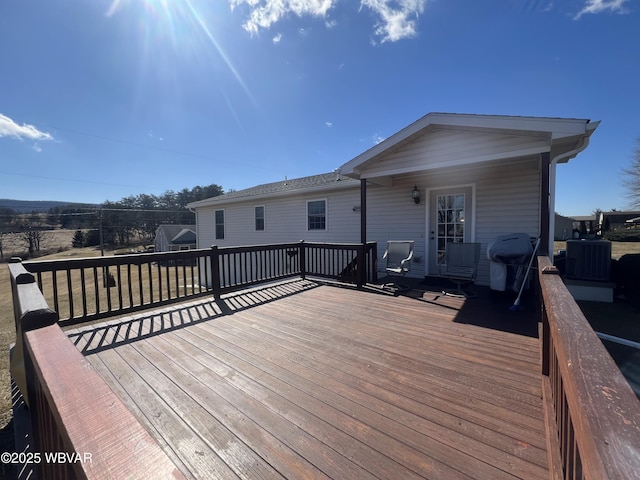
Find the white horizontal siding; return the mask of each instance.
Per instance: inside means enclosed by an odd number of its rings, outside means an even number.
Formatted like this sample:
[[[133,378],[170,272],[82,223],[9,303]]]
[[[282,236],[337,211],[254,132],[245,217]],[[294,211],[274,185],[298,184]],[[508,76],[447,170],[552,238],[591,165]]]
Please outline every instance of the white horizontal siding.
[[[386,260],[382,259],[388,240],[414,240],[414,258],[409,276],[414,277],[424,277],[426,260],[424,235],[425,231],[425,210],[424,203],[416,205],[411,197],[411,191],[414,186],[402,183],[389,187],[370,186],[367,191],[367,241],[377,241],[378,249],[378,271],[384,275]]]
[[[482,243],[482,257],[479,269],[479,284],[489,285],[489,263],[486,254],[488,244],[501,235],[512,233],[525,233],[533,237],[539,236],[540,199],[539,170],[530,168],[519,168],[515,165],[510,167],[504,167],[490,177],[490,181],[479,183],[477,190],[477,219],[476,240]]]
[[[425,135],[404,146],[399,150],[386,155],[383,159],[362,169],[363,176],[371,176],[384,175],[391,172],[426,169],[434,166],[454,164],[458,162],[467,162],[475,158],[493,157],[498,158],[508,157],[513,152],[525,152],[532,149],[543,149],[549,146],[549,141],[545,138],[517,135],[495,134],[491,133],[439,129],[427,131]]]
[[[349,243],[358,242],[360,237],[359,231],[360,211],[354,211],[354,207],[359,205],[359,188],[355,185],[353,189],[300,195],[263,201],[228,204],[223,207],[207,207],[198,209],[198,244],[201,249],[215,244],[219,247],[294,242],[302,240],[313,242],[334,242]],[[307,204],[308,200],[326,200],[326,230],[307,230]],[[225,239],[215,239],[214,210],[225,210]],[[254,206],[265,206],[265,230],[255,231]]]
[[[388,240],[413,240],[415,244],[415,258],[410,276],[420,277],[425,275],[428,257],[425,248],[427,205],[426,190],[471,184],[475,189],[475,219],[473,237],[482,244],[478,281],[482,285],[489,285],[489,265],[486,256],[487,245],[500,235],[522,231],[532,236],[538,236],[540,204],[538,158],[529,158],[506,163],[443,169],[395,178],[391,187],[369,185],[367,191],[367,239],[378,243],[378,271],[384,272],[385,262],[382,258]],[[352,189],[302,195],[298,194],[283,198],[225,205],[225,240],[215,240],[214,207],[198,208],[198,248],[206,248],[212,245],[227,246],[293,242],[303,239],[307,241],[352,243],[359,242],[360,211],[353,208],[360,205],[360,189],[356,186]],[[307,200],[327,199],[327,229],[323,231],[307,231]],[[260,205],[265,206],[265,231],[255,231],[254,207]],[[418,186],[424,198],[417,206],[410,196],[414,185]]]
[[[414,232],[414,237],[402,238],[416,240],[416,254],[424,256],[423,268],[428,259],[425,251],[426,219],[426,190],[471,185],[475,188],[475,219],[472,235],[475,242],[481,243],[481,258],[478,273],[478,285],[489,285],[489,262],[486,255],[488,244],[500,235],[518,232],[526,233],[533,237],[538,236],[540,207],[538,159],[530,158],[507,164],[503,163],[481,167],[476,166],[463,168],[441,169],[418,176],[408,176],[394,180],[394,186],[386,190],[397,191],[398,201],[395,215],[391,211],[384,217],[389,222],[394,222],[394,216],[400,216],[397,212],[403,212],[406,217],[402,219],[413,223],[416,228],[404,230]],[[418,186],[424,199],[417,210],[409,196],[414,185]],[[369,231],[371,227],[373,214],[369,208]],[[422,216],[415,214],[420,209]],[[370,187],[369,192],[375,191]],[[378,187],[382,191],[386,188]]]

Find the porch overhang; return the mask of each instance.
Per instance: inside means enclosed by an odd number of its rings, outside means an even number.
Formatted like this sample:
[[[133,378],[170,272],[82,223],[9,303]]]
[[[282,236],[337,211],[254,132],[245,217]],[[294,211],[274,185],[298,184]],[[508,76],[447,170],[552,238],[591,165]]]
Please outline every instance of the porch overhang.
[[[395,179],[449,169],[482,167],[487,165],[523,163],[535,159],[539,162],[540,178],[540,201],[539,234],[541,238],[540,253],[552,254],[555,202],[555,168],[558,163],[565,163],[576,156],[587,147],[590,137],[600,123],[585,119],[454,114],[444,113],[430,113],[344,164],[340,169],[342,175],[360,180],[361,190],[361,242],[366,242],[367,217],[366,206],[366,183],[392,187]]]
[[[341,174],[356,179],[366,179],[372,183],[389,186],[394,176],[404,175],[445,168],[463,167],[498,161],[515,161],[548,152],[553,159],[565,162],[579,153],[579,148],[598,126],[599,122],[591,122],[587,119],[575,119],[434,113],[430,113],[344,164],[340,169]],[[422,151],[414,154],[412,161],[408,161],[402,152],[416,148],[420,140]]]

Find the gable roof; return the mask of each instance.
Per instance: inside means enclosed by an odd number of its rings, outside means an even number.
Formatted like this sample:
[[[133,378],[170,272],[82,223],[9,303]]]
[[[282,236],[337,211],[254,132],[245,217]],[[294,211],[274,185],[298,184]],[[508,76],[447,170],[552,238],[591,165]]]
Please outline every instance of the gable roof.
[[[170,241],[175,244],[192,244],[196,243],[196,234],[194,230],[188,228],[184,228],[176,235]]]
[[[175,244],[192,244],[196,243],[196,232],[195,234],[196,226],[194,225],[185,225],[163,224],[164,225],[159,225],[156,231],[156,236],[161,233],[164,235],[168,242]]]
[[[603,221],[607,220],[611,223],[620,224],[624,223],[639,216],[640,216],[640,211],[612,211],[610,212],[602,212],[603,217]]]
[[[286,179],[281,181],[264,184],[237,191],[233,191],[226,194],[188,204],[188,208],[199,208],[212,205],[218,205],[245,200],[251,200],[255,201],[263,199],[287,195],[297,192],[321,191],[345,188],[354,188],[359,185],[359,181],[343,176],[337,171],[322,174],[293,179]]]
[[[588,139],[600,123],[585,119],[489,115],[442,113],[429,113],[341,166],[342,174],[356,178],[364,178],[363,171],[385,157],[429,132],[442,129],[451,131],[485,133],[489,134],[498,133],[502,135],[526,137],[536,139],[535,147],[518,153],[516,155],[551,152],[553,160],[565,162],[572,158],[587,146]]]

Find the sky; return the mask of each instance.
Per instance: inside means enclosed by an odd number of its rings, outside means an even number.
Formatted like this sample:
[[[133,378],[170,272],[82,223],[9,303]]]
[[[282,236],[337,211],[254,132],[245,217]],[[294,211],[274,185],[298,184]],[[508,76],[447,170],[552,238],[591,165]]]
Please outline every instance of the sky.
[[[4,0],[0,8],[0,198],[100,203],[143,193],[156,195],[201,185],[217,184],[228,190],[331,171],[430,112],[563,117],[602,121],[586,150],[567,164],[558,165],[556,212],[570,216],[591,214],[594,210],[628,209],[622,170],[630,166],[640,133],[640,1],[634,0],[32,0]]]

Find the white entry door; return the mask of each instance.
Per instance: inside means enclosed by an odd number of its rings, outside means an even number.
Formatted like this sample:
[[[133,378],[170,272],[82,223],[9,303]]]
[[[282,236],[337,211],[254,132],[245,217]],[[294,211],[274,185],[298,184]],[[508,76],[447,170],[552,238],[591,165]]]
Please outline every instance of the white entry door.
[[[428,230],[429,246],[429,275],[439,275],[440,265],[444,263],[446,246],[450,242],[472,242],[472,234],[473,190],[471,186],[447,189],[431,190],[429,200],[429,226]]]

